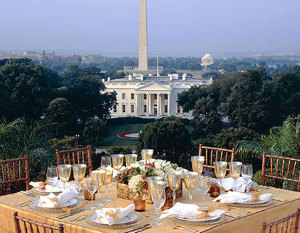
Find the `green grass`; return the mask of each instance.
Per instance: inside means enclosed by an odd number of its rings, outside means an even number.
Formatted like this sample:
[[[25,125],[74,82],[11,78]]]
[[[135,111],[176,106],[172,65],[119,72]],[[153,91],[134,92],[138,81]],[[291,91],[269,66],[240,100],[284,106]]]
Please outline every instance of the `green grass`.
[[[108,132],[108,136],[103,140],[97,144],[97,147],[106,148],[106,147],[117,146],[128,147],[132,147],[137,143],[137,139],[130,139],[122,138],[118,137],[118,134],[125,132],[134,131],[139,131],[143,129],[145,125],[146,124],[130,124],[126,125],[107,125]]]

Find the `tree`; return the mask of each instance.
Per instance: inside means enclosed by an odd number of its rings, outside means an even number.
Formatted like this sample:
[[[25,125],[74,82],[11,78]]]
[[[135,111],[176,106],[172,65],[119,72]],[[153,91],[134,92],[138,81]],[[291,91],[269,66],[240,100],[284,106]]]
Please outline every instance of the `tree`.
[[[88,142],[91,143],[99,142],[102,139],[107,135],[106,123],[101,119],[93,118],[95,119],[88,119],[85,123],[83,133],[83,135]]]
[[[12,120],[24,116],[33,119],[40,119],[40,116],[44,114],[49,103],[55,94],[55,89],[60,85],[60,79],[56,72],[35,64],[30,59],[10,59],[4,61],[0,67],[0,117],[4,117],[8,120]]]
[[[77,119],[76,114],[74,109],[67,99],[63,98],[57,98],[53,100],[52,100],[49,105],[46,112],[46,119],[50,121],[54,126],[56,128],[56,132],[59,137],[67,135],[73,135],[77,125]]]
[[[78,116],[81,120],[85,120],[88,118],[92,118],[96,116],[102,119],[107,119],[110,115],[110,111],[113,107],[115,103],[116,99],[116,93],[114,92],[111,93],[105,92],[105,87],[103,83],[99,77],[95,76],[83,76],[76,79],[67,89],[65,93],[65,97],[67,98],[74,108]]]
[[[144,148],[149,148],[154,149],[155,156],[153,157],[165,159],[174,163],[177,163],[181,165],[186,165],[187,161],[187,157],[191,151],[192,147],[191,137],[188,131],[182,123],[175,117],[167,117],[162,121],[156,121],[152,123],[147,124],[140,135],[138,141],[137,146],[137,150],[140,151]]]

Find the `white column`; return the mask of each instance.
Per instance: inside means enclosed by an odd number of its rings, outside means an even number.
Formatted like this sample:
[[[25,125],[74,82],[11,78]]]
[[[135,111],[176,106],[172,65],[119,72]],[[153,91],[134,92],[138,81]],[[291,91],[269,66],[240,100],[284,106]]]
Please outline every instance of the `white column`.
[[[149,117],[149,94],[147,94],[147,111],[146,116]]]
[[[157,95],[157,117],[160,117],[160,96],[162,95],[158,94]]]
[[[171,100],[170,99],[171,95],[169,93],[168,95],[168,116],[172,115],[171,114],[170,112],[171,108],[170,103],[171,105]]]
[[[135,107],[136,113],[136,117],[138,117],[140,113],[140,97],[139,99],[140,95],[138,94],[135,95],[136,101],[136,109]]]

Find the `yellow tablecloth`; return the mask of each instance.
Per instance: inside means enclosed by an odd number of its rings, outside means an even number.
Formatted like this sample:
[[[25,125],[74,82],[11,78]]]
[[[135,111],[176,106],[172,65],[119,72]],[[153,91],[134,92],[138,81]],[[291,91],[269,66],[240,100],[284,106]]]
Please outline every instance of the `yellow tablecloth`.
[[[288,215],[295,211],[300,205],[300,193],[283,190],[281,189],[269,188],[262,191],[264,193],[271,193],[276,197],[288,199],[288,201],[284,202],[273,201],[273,203],[268,206],[259,208],[242,208],[252,212],[249,214],[241,217],[237,219],[228,217],[226,217],[225,221],[217,225],[201,226],[190,226],[202,232],[225,233],[225,232],[234,233],[246,233],[259,232],[261,223],[265,221],[268,222],[273,221]],[[53,224],[64,223],[66,233],[93,233],[97,232],[112,233],[122,231],[119,229],[115,229],[99,228],[92,226],[85,220],[78,222],[71,222],[72,219],[85,213],[87,213],[87,211],[59,220],[55,217],[60,213],[50,213],[34,211],[27,206],[25,207],[14,207],[14,204],[30,199],[31,198],[20,194],[10,194],[12,195],[0,196],[0,233],[15,233],[14,229],[13,212],[18,211],[19,215],[25,217],[38,221]],[[111,186],[109,196],[114,201],[107,206],[111,207],[124,207],[132,203],[131,201],[116,198],[116,186]],[[181,230],[173,229],[171,225],[167,223],[165,226],[159,228],[154,227],[144,232],[181,232]],[[205,203],[201,202],[202,198],[201,193],[194,193],[193,198],[193,202],[199,205],[208,204],[212,204],[211,199],[207,194],[205,201]],[[145,223],[152,223],[153,215],[149,214],[153,211],[153,205],[147,204],[147,211],[143,213],[145,216]],[[184,188],[183,197],[176,199],[183,203],[189,203],[187,191]],[[84,207],[87,207],[93,203],[90,201],[83,201]]]

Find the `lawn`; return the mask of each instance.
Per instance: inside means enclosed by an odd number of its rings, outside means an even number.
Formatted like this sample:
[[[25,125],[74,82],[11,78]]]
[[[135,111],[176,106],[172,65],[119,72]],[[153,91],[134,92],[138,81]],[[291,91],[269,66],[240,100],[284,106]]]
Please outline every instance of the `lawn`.
[[[122,138],[118,137],[118,134],[125,132],[134,131],[139,131],[143,129],[145,125],[146,124],[129,124],[127,125],[108,125],[107,127],[108,131],[108,135],[105,139],[98,143],[97,147],[100,148],[104,148],[113,146],[132,147],[136,144],[137,140],[138,139],[130,139]]]

